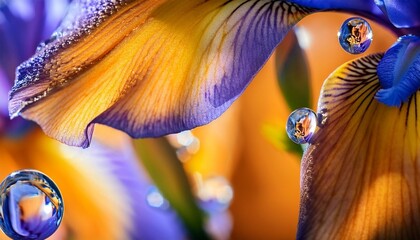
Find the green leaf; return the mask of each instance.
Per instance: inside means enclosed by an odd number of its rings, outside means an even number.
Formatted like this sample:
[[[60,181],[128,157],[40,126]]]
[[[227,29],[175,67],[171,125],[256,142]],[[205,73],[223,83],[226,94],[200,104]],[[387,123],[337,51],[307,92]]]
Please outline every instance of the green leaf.
[[[311,92],[309,68],[304,50],[300,46],[296,35],[294,31],[290,31],[282,43],[276,51],[275,57],[277,77],[280,89],[288,105],[292,110],[303,107],[311,107]]]
[[[134,143],[135,149],[148,173],[164,197],[170,202],[171,206],[178,214],[183,221],[190,235],[190,239],[210,239],[210,238],[204,229],[204,225],[206,216],[202,210],[198,206],[191,190],[191,187],[181,162],[177,158],[175,151],[165,138],[157,138],[153,139],[145,139],[135,140]]]
[[[279,149],[281,149],[291,153],[293,153],[301,157],[303,153],[303,149],[302,146],[291,141],[288,137],[284,126],[286,125],[285,123],[280,127],[276,125],[267,123],[263,125],[262,130],[263,134],[268,141],[272,144]]]

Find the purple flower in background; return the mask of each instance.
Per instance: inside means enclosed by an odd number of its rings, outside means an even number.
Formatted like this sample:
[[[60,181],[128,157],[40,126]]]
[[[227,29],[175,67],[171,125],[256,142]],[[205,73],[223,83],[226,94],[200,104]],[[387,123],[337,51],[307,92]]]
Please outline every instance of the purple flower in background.
[[[67,10],[68,0],[48,1],[34,0],[21,0],[17,1],[4,1],[0,3],[1,10],[0,15],[0,132],[6,131],[7,135],[19,135],[32,125],[29,122],[20,120],[9,121],[7,107],[8,93],[13,85],[16,68],[21,62],[33,55],[37,46],[42,40],[47,39],[58,25],[62,17]]]

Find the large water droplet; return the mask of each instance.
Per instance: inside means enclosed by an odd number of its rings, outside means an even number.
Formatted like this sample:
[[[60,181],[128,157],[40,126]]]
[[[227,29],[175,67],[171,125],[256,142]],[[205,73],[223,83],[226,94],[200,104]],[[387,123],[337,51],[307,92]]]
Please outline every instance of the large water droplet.
[[[41,172],[32,170],[22,170],[11,173],[0,185],[0,226],[5,234],[14,239],[45,239],[54,233],[58,228],[61,222],[63,216],[64,208],[62,197],[57,186],[51,179]]]
[[[210,213],[219,212],[226,210],[229,206],[233,198],[233,190],[228,181],[224,177],[220,176],[215,176],[204,179],[203,180],[201,174],[196,174],[195,176],[197,187],[196,192],[197,196],[200,201],[200,204],[204,210]]]
[[[157,187],[153,186],[149,188],[149,189],[146,196],[146,201],[147,203],[150,207],[159,209],[166,210],[170,207],[169,203],[163,196]]]
[[[317,125],[317,117],[315,113],[311,109],[307,108],[300,108],[290,113],[287,123],[286,130],[289,137],[294,143],[301,144],[308,143],[313,135],[316,129]]]
[[[362,18],[358,17],[354,17],[346,20],[342,25],[338,33],[339,42],[343,49],[348,52],[352,54],[359,54],[365,52],[371,44],[373,37],[372,30],[368,22]]]

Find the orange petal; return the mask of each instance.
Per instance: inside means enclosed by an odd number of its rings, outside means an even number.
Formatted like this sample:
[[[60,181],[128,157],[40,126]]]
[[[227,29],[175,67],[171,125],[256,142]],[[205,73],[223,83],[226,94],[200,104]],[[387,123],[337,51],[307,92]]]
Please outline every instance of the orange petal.
[[[385,106],[373,98],[380,87],[375,69],[383,55],[372,55],[345,64],[332,73],[324,84],[319,101],[318,114],[324,115],[325,121],[319,128],[303,158],[301,186],[301,206],[298,239],[341,239],[346,238],[369,239],[420,239],[420,132],[418,116],[420,104],[420,91],[415,94],[399,108]]]
[[[102,123],[124,131],[135,137],[153,137],[188,129],[205,124],[222,114],[243,91],[290,28],[305,15],[309,14],[311,10],[283,1],[228,1],[224,0],[204,1],[180,1],[148,0],[144,1],[132,1],[106,13],[97,13],[100,21],[82,25],[78,19],[63,21],[75,29],[91,26],[87,35],[85,31],[75,32],[63,27],[64,34],[42,48],[35,57],[20,66],[18,70],[17,81],[12,91],[9,107],[12,117],[20,113],[24,117],[37,122],[47,134],[67,144],[88,147],[94,123]]]

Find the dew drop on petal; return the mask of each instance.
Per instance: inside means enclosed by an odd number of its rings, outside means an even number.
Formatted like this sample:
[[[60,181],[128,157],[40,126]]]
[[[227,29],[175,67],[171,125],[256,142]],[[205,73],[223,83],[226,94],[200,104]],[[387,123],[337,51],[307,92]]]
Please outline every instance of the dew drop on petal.
[[[157,187],[153,186],[152,186],[148,189],[146,197],[146,201],[149,206],[153,208],[165,210],[169,208],[169,203],[163,196]]]
[[[364,19],[359,17],[353,17],[345,20],[340,29],[338,35],[339,42],[342,48],[349,53],[354,54],[359,54],[365,52],[369,47],[372,41],[373,37],[372,29],[368,22]]]
[[[317,126],[317,117],[314,111],[308,108],[299,108],[291,113],[288,118],[286,127],[286,131],[290,139],[294,142],[298,144],[304,144],[309,142],[315,131]]]
[[[8,177],[6,177],[0,185],[0,227],[6,235],[13,239],[45,239],[54,233],[58,228],[62,220],[64,209],[63,199],[57,186],[49,177],[39,171],[31,170],[22,170],[11,173]]]

